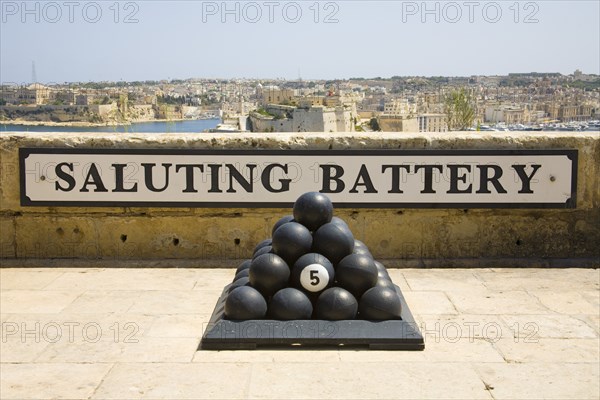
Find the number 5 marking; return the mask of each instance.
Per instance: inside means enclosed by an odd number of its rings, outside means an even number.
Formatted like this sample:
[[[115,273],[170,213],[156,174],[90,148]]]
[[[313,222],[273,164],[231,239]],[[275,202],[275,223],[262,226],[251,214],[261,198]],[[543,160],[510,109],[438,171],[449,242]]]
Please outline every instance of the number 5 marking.
[[[318,275],[319,271],[315,270],[311,270],[310,273],[311,285],[316,286],[320,283],[320,279]]]

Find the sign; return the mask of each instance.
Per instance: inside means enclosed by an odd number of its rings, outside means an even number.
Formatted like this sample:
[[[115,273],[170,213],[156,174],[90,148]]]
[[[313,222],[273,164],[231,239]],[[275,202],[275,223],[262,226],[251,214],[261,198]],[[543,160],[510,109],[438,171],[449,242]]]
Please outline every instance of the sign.
[[[291,150],[95,149],[23,148],[20,153],[21,202],[22,206],[84,206],[237,207],[289,207],[302,194],[309,191],[318,191],[328,195],[336,207],[407,208],[574,208],[576,204],[577,164],[577,150],[309,150],[303,151]]]

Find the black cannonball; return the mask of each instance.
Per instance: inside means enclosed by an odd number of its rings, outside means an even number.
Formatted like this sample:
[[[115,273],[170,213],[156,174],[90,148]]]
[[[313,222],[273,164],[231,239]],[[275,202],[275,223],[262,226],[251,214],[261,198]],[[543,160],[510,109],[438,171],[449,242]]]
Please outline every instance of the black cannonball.
[[[272,239],[268,238],[270,239],[265,239],[258,243],[255,247],[253,251],[253,255],[255,253],[262,248],[266,246],[271,246],[272,242]]]
[[[358,303],[355,297],[351,293],[344,289],[339,287],[332,287],[321,293],[317,301],[315,311],[315,316],[317,319],[330,320],[343,320],[354,319],[356,316],[358,308]]]
[[[360,247],[360,248],[364,248],[368,250],[368,248],[365,243],[355,238],[354,243],[355,248]]]
[[[333,214],[333,206],[331,200],[324,194],[316,192],[308,192],[299,197],[294,204],[293,209],[293,216],[295,220],[303,225],[311,231],[315,231],[322,225],[331,221]]]
[[[359,298],[366,291],[376,285],[378,274],[377,268],[372,258],[364,255],[350,254],[342,259],[338,264],[336,270],[336,279],[339,285],[352,293],[355,297]]]
[[[234,280],[232,284],[229,286],[228,291],[229,292],[230,292],[234,289],[241,286],[248,286],[250,285],[249,281],[249,277],[241,277],[241,278]]]
[[[355,254],[368,256],[372,258],[372,255],[368,249],[368,248],[360,246],[358,247],[355,245],[352,253]]]
[[[332,263],[323,255],[316,253],[309,253],[300,257],[293,266],[291,272],[290,281],[291,285],[299,289],[313,293],[318,293],[333,285],[335,272]]]
[[[347,224],[343,219],[333,216],[330,222],[339,226],[345,229],[350,229]]]
[[[267,305],[266,301],[260,292],[249,286],[241,286],[232,290],[228,295],[225,302],[225,315],[227,319],[234,320],[239,320],[260,319],[265,317],[267,310]]]
[[[375,260],[374,262],[376,267],[378,270],[379,271],[386,272],[384,273],[388,274],[388,272],[385,266],[380,262]]]
[[[235,281],[243,277],[248,277],[249,275],[249,268],[247,269],[241,270],[240,272],[236,273],[236,274],[233,281]]]
[[[379,268],[377,272],[378,278],[382,279],[386,279],[391,281],[391,279],[388,273],[384,270],[379,270]]]
[[[313,311],[312,303],[306,295],[301,290],[289,287],[277,291],[273,296],[268,306],[268,314],[271,318],[279,320],[291,320],[310,319]]]
[[[245,269],[248,269],[250,266],[252,260],[248,259],[239,264],[239,265],[236,270],[236,274]]]
[[[272,241],[273,252],[283,258],[289,265],[293,265],[299,257],[309,252],[311,248],[313,240],[311,233],[306,227],[299,223],[295,222],[290,222],[280,226],[273,235],[273,243]]]
[[[355,238],[354,243],[354,248],[353,253],[356,254],[360,254],[367,255],[372,257],[372,255],[366,244],[361,241]]]
[[[319,228],[313,235],[313,252],[318,253],[323,255],[335,265],[344,257],[352,253],[354,246],[354,239],[350,230],[349,229],[345,229],[336,224],[328,223]]]
[[[282,225],[289,222],[293,222],[295,220],[294,219],[293,215],[286,215],[278,220],[274,225],[272,229],[272,234]]]
[[[254,253],[253,258],[254,259],[259,256],[263,254],[272,253],[273,251],[272,246],[268,245],[264,246],[259,249]]]
[[[385,287],[390,289],[395,290],[395,286],[392,281],[388,278],[384,278],[378,277],[375,287]]]
[[[400,297],[396,291],[387,287],[375,286],[364,293],[360,299],[359,306],[359,314],[361,319],[372,320],[381,320],[400,319],[402,308]]]
[[[289,266],[282,258],[275,254],[264,254],[255,258],[252,262],[249,271],[249,279],[251,286],[255,288],[262,293],[265,297],[269,297],[279,290],[287,286],[289,278],[290,272]]]

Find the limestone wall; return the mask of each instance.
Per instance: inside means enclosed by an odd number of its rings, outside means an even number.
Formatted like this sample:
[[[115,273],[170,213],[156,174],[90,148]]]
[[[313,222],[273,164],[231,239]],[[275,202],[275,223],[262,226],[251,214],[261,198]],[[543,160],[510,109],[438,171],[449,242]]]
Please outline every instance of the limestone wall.
[[[97,265],[114,267],[127,266],[187,266],[220,267],[235,265],[239,259],[249,257],[255,244],[270,235],[271,226],[280,216],[290,213],[288,209],[141,208],[21,207],[19,201],[18,148],[23,147],[110,148],[225,149],[574,149],[579,150],[577,207],[572,209],[339,209],[337,214],[346,220],[357,237],[368,245],[375,256],[391,266],[552,266],[599,265],[600,221],[600,141],[598,133],[504,133],[493,134],[481,132],[428,134],[396,133],[309,134],[265,133],[239,134],[140,134],[4,133],[0,135],[0,253],[3,265]]]

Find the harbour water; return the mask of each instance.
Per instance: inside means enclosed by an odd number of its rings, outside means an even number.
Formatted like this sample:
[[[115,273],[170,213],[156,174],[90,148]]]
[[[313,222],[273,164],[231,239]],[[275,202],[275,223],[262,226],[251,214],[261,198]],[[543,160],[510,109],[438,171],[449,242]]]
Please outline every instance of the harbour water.
[[[200,133],[208,129],[214,128],[222,121],[218,119],[205,119],[174,121],[158,121],[134,123],[130,125],[106,126],[91,126],[87,127],[67,126],[41,125],[0,124],[0,132],[16,131],[17,132],[104,132],[115,133],[115,132],[126,133]]]

